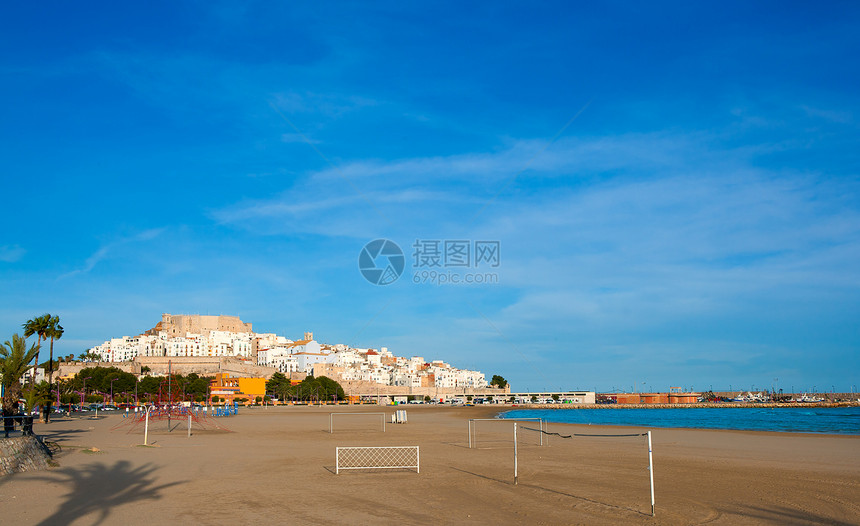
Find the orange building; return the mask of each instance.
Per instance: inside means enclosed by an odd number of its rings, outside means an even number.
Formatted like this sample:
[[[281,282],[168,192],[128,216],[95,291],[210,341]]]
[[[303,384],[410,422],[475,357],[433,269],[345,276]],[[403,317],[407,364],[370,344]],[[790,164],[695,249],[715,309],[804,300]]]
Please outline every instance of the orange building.
[[[218,396],[220,400],[226,400],[230,405],[237,399],[247,399],[248,403],[253,403],[257,397],[266,397],[265,387],[266,378],[242,378],[244,377],[231,378],[229,373],[218,373],[210,383],[210,397],[214,396]]]
[[[617,404],[692,404],[698,401],[699,393],[633,393],[631,394],[620,394],[608,395],[616,400]]]
[[[678,404],[693,404],[698,402],[698,398],[700,395],[696,393],[671,393],[669,396],[669,403]]]

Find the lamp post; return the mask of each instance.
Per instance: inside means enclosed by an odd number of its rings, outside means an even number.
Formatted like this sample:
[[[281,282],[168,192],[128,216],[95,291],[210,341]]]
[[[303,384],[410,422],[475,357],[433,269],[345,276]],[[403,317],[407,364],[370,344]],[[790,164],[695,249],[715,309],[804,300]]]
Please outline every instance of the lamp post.
[[[86,380],[91,379],[91,377],[87,377],[83,379],[83,391],[81,394],[81,406],[83,406],[84,405],[86,388]]]
[[[110,397],[111,401],[111,405],[114,405],[113,385],[114,381],[115,381],[119,378],[113,378],[110,383],[111,393]]]

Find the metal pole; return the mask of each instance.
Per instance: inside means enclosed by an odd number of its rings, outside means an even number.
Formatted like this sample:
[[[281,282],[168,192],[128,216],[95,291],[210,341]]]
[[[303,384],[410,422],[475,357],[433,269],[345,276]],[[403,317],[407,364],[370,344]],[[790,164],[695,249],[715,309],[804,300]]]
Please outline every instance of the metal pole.
[[[336,447],[336,475],[339,474],[339,447]]]
[[[191,428],[192,420],[190,411],[189,410],[188,417],[188,438],[192,437],[191,436]]]
[[[467,421],[468,427],[468,433],[469,447],[471,450],[472,446],[472,421],[471,419]]]
[[[420,451],[419,446],[416,446],[416,472],[420,474]]]
[[[651,501],[652,517],[655,516],[655,507],[654,488],[653,469],[652,448],[651,431],[647,431],[648,442],[649,464],[650,487],[651,493]]]
[[[145,429],[144,446],[149,445],[147,444],[148,440],[148,433],[149,407],[146,408],[145,421]]]
[[[513,429],[514,437],[514,484],[517,485],[518,483],[518,466],[517,443],[517,423],[514,423]]]
[[[330,434],[334,433],[333,432],[333,414],[330,413]]]

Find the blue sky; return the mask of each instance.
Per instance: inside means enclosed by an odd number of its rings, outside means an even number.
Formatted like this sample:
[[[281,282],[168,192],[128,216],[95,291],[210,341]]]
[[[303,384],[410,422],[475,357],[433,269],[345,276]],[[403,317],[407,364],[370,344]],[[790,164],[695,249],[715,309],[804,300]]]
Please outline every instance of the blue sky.
[[[47,311],[60,315],[66,332],[56,352],[76,354],[111,337],[133,335],[156,324],[162,312],[238,314],[256,328],[296,338],[309,329],[322,342],[389,348],[396,354],[437,359],[507,377],[515,389],[748,388],[769,386],[847,390],[860,383],[860,200],[858,111],[860,10],[855,3],[605,3],[594,5],[555,3],[254,3],[174,2],[146,5],[52,3],[4,5],[0,29],[4,206],[0,207],[0,329],[8,340],[26,319]],[[412,283],[414,240],[498,240],[502,249],[497,284],[440,286]],[[396,241],[407,254],[406,274],[389,286],[371,285],[358,272],[358,254],[366,242],[380,237]]]

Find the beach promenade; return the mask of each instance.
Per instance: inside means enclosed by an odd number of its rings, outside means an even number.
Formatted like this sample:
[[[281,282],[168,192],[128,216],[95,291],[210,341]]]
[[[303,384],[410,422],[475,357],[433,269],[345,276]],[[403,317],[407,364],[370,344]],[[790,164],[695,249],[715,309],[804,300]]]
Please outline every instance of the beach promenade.
[[[142,427],[128,434],[119,415],[61,419],[48,425],[36,425],[36,432],[62,447],[52,470],[0,476],[0,505],[4,524],[414,524],[858,524],[860,514],[860,436],[845,436],[653,428],[656,517],[651,518],[646,441],[639,437],[613,439],[580,437],[565,440],[550,436],[548,446],[539,447],[525,431],[518,453],[519,485],[513,485],[513,450],[508,439],[511,423],[481,429],[481,449],[468,449],[467,419],[493,417],[499,409],[488,407],[409,406],[407,425],[388,424],[384,433],[368,420],[345,421],[329,434],[330,411],[394,412],[395,407],[290,407],[242,409],[238,415],[217,420],[232,432],[198,431],[189,439],[182,424],[168,434],[165,422],[154,422],[148,438],[153,447],[143,447]],[[335,446],[375,446],[420,446],[421,471],[349,472],[335,475]],[[549,424],[550,431],[563,433],[616,434],[638,432],[640,428]]]

